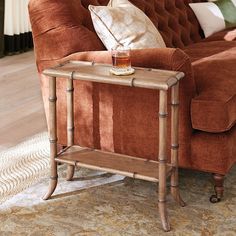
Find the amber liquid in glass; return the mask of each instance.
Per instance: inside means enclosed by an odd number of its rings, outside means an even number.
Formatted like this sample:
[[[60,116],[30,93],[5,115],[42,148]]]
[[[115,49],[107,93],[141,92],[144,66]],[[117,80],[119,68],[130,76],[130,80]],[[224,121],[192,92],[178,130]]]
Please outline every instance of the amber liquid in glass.
[[[129,68],[131,67],[131,63],[130,56],[128,55],[122,54],[124,55],[120,54],[118,55],[113,55],[112,58],[113,67],[117,68],[118,69],[124,69]]]

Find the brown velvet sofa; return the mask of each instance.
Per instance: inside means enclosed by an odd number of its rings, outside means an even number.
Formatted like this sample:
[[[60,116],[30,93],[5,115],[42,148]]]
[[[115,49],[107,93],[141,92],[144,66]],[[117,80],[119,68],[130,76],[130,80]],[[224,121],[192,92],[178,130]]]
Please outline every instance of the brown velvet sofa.
[[[236,160],[236,41],[225,42],[224,37],[230,29],[215,34],[206,39],[193,12],[188,6],[189,0],[129,0],[145,12],[159,30],[168,48],[141,49],[132,51],[132,66],[148,67],[182,71],[186,75],[180,86],[180,167],[213,173],[215,184],[216,195],[211,201],[218,201],[222,197],[224,176],[229,172]],[[132,88],[76,81],[75,86],[75,142],[80,145],[137,156],[143,158],[156,159],[158,150],[158,137],[156,133],[158,126],[157,111],[158,105],[157,92],[147,89]],[[89,12],[87,8],[89,4],[98,5],[106,5],[109,0],[31,0],[29,4],[29,10],[32,27],[37,65],[40,76],[46,114],[48,114],[48,104],[47,100],[48,86],[48,81],[42,74],[43,69],[71,59],[111,63],[110,53],[106,50],[94,31]],[[65,81],[61,80],[57,82],[58,100],[59,144],[66,145],[66,112]]]

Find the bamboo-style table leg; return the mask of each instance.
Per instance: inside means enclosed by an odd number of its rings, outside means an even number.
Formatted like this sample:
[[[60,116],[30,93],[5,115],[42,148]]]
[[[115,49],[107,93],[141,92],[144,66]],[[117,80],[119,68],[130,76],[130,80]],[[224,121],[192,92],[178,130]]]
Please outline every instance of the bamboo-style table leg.
[[[55,159],[57,155],[57,131],[56,110],[56,99],[57,101],[56,94],[56,78],[54,77],[49,77],[49,124],[50,154],[50,182],[48,191],[43,198],[45,200],[49,199],[53,193],[57,185],[58,176],[57,171],[57,163]]]
[[[73,72],[72,72],[71,76],[72,77],[67,79],[67,146],[72,146],[74,143],[74,108],[73,110],[74,103],[74,99],[73,95],[74,90],[73,83]],[[66,180],[68,181],[72,180],[72,179],[74,175],[75,166],[71,165],[68,165],[67,168],[67,175]]]
[[[166,204],[166,179],[167,173],[166,169],[167,159],[167,91],[161,90],[160,89],[159,108],[159,190],[158,195],[159,193],[158,201],[160,216],[162,224],[164,231],[168,231],[170,230],[170,226],[167,213]]]
[[[178,173],[178,154],[179,144],[178,142],[179,126],[179,83],[178,83],[171,88],[171,163],[175,168],[171,175],[171,193],[176,202],[178,202],[181,206],[185,206],[185,202],[182,199],[179,192]]]

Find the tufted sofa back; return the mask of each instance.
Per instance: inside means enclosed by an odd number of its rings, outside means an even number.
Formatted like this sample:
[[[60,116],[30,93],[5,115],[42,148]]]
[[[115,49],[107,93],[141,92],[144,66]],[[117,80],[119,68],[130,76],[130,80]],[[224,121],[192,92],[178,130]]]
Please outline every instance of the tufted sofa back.
[[[32,28],[37,65],[39,65],[41,61],[47,61],[59,59],[76,52],[98,50],[105,50],[104,46],[96,34],[94,30],[91,18],[88,9],[88,5],[106,5],[109,0],[30,0],[29,5],[29,11]],[[151,19],[162,35],[165,42],[168,47],[176,47],[183,48],[183,47],[198,41],[201,39],[201,29],[194,14],[188,5],[189,1],[204,1],[202,0],[129,0],[146,13],[147,16]]]
[[[202,2],[205,0],[129,0],[131,2],[145,12],[145,14],[149,17],[160,32],[165,42],[168,47],[176,47],[183,48],[183,47],[198,41],[203,37],[202,31],[198,22],[193,12],[187,3],[194,2]],[[106,5],[110,0],[81,0],[83,6],[86,8],[91,4],[94,5]]]

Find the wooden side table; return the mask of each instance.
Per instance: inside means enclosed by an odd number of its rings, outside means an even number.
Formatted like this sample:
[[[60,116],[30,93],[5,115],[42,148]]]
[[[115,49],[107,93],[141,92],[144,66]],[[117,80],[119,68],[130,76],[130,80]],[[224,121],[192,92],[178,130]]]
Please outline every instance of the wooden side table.
[[[127,76],[115,76],[109,73],[111,66],[92,62],[71,61],[54,68],[44,70],[44,74],[48,76],[49,80],[49,124],[51,173],[49,189],[43,200],[47,200],[52,195],[57,185],[57,163],[66,163],[69,167],[69,179],[73,177],[73,172],[75,166],[99,170],[154,182],[159,182],[158,201],[160,216],[163,228],[166,232],[170,230],[166,206],[166,181],[169,176],[171,179],[171,193],[173,197],[181,206],[185,205],[180,196],[178,185],[178,150],[179,146],[178,142],[179,104],[179,81],[185,75],[181,72],[141,68],[136,68],[135,74]],[[158,161],[149,160],[125,155],[86,148],[74,145],[74,127],[73,104],[73,80],[79,80],[110,84],[153,89],[159,90],[159,152]],[[56,105],[56,78],[67,78],[67,147],[59,153],[57,153],[57,138]],[[171,163],[167,163],[167,91],[171,88]]]

